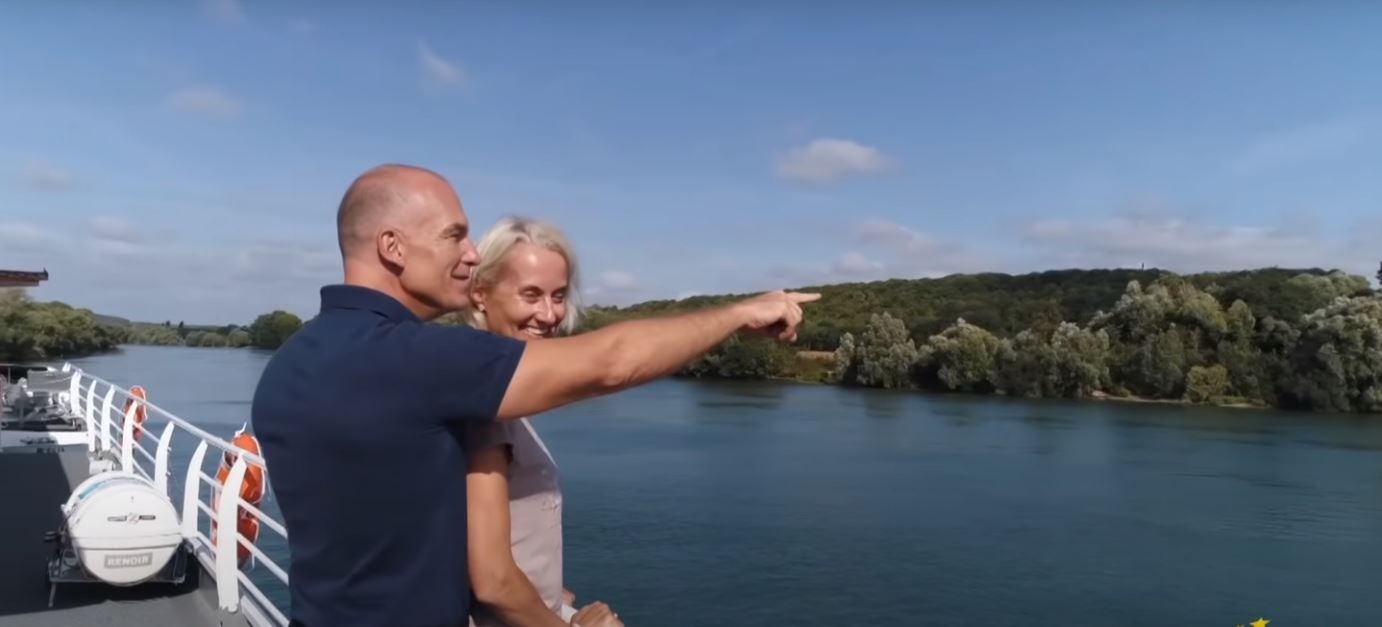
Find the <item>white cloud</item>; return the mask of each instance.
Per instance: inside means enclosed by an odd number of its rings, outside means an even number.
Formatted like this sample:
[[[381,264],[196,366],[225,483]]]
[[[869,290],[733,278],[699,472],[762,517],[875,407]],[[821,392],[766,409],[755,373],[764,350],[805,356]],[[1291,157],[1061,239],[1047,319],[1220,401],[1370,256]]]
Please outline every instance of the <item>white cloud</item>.
[[[861,280],[887,278],[924,278],[937,277],[959,272],[996,271],[1005,265],[995,255],[976,251],[966,242],[943,240],[905,225],[884,219],[870,218],[857,223],[853,229],[855,246],[868,245],[870,254],[868,258],[840,258],[832,269],[836,278]]]
[[[875,277],[883,272],[884,268],[882,263],[872,260],[860,253],[851,251],[836,259],[831,268],[834,273],[844,276],[850,276],[862,278]]]
[[[70,189],[74,183],[74,177],[69,171],[49,164],[35,162],[28,165],[20,172],[20,179],[27,185],[36,189],[53,190]]]
[[[130,244],[137,244],[148,240],[141,232],[128,222],[119,218],[100,216],[92,219],[89,226],[93,234],[98,240],[112,242],[120,242]]]
[[[240,24],[246,22],[246,18],[243,6],[239,0],[204,0],[203,5],[205,11],[212,17],[218,21],[229,24]]]
[[[1073,226],[1067,222],[1056,220],[1041,220],[1028,224],[1023,229],[1024,234],[1029,237],[1039,239],[1064,237],[1070,235],[1073,228]]]
[[[56,251],[62,243],[62,238],[55,233],[31,224],[18,222],[0,222],[0,250],[9,253],[19,252],[48,253]]]
[[[750,291],[842,283],[874,281],[895,278],[908,279],[941,277],[958,272],[978,272],[994,270],[994,259],[963,250],[961,246],[948,244],[943,247],[955,252],[927,257],[894,255],[884,260],[874,259],[854,251],[847,252],[827,263],[801,262],[783,262],[769,266],[758,275],[761,279],[740,280]]]
[[[188,323],[249,324],[258,314],[283,308],[306,318],[316,313],[321,285],[341,281],[340,261],[332,237],[280,239],[224,237],[214,241],[192,241],[165,230],[144,231],[139,223],[109,216],[70,222],[55,215],[51,222],[0,221],[0,264],[19,269],[48,268],[51,280],[30,291],[36,299],[54,300],[136,320],[185,319]]]
[[[97,239],[91,240],[85,252],[112,263],[127,263],[132,260],[145,260],[156,255],[156,249],[146,244],[114,239]]]
[[[1074,267],[1155,267],[1181,272],[1215,271],[1267,267],[1337,267],[1358,273],[1365,269],[1362,252],[1345,252],[1348,248],[1308,229],[1253,225],[1218,226],[1176,216],[1124,215],[1090,223],[1048,222],[1028,226],[1024,233],[1027,240],[1044,248],[1060,263]]]
[[[855,242],[863,244],[872,244],[886,246],[908,254],[925,254],[935,252],[940,245],[933,238],[897,223],[880,219],[867,219],[855,226]]]
[[[608,270],[601,273],[600,277],[601,287],[610,290],[629,290],[637,287],[637,280],[633,275],[627,272],[619,270]]]
[[[626,271],[615,269],[610,269],[599,273],[591,283],[582,288],[582,295],[586,301],[593,304],[614,305],[625,305],[640,301],[653,296],[650,292],[644,289],[637,277]],[[665,293],[656,297],[666,297]]]
[[[171,94],[168,101],[169,105],[178,110],[182,111],[206,114],[219,117],[234,117],[243,112],[244,106],[242,102],[219,87],[213,86],[195,86],[180,89]]]
[[[258,285],[292,284],[306,281],[320,284],[339,279],[341,264],[339,253],[328,249],[299,245],[284,246],[272,241],[251,242],[240,248],[232,255],[226,255],[229,278],[249,284]]]
[[[419,42],[419,59],[424,75],[433,82],[443,84],[459,84],[463,78],[463,74],[458,65],[440,56],[431,50],[425,42]]]
[[[830,182],[847,176],[873,174],[881,171],[889,165],[889,160],[878,149],[849,140],[829,138],[820,138],[800,147],[792,149],[778,159],[777,172],[780,177],[791,180],[818,182]]]

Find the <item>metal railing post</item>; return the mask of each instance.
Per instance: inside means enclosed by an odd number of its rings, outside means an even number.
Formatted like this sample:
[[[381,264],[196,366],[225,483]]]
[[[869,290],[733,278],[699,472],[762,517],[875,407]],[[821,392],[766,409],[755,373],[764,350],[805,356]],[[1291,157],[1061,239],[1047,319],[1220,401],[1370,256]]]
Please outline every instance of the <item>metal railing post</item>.
[[[219,606],[223,610],[235,613],[239,608],[239,582],[237,576],[238,566],[238,533],[237,516],[240,498],[240,490],[247,467],[244,458],[238,458],[221,488],[216,510],[217,518],[215,557],[215,569]]]
[[[122,439],[120,444],[121,458],[121,465],[122,469],[128,472],[134,472],[134,460],[133,451],[135,426],[134,417],[139,408],[137,401],[124,412],[124,419],[122,425]]]
[[[112,450],[111,435],[110,430],[112,426],[112,421],[111,417],[113,400],[115,392],[115,388],[113,384],[106,383],[109,387],[107,392],[104,398],[102,412],[102,451],[104,452]]]
[[[155,475],[154,479],[156,488],[171,499],[171,494],[168,493],[169,459],[172,436],[175,430],[175,423],[169,420],[160,436],[158,448],[155,455]]]
[[[90,432],[95,436],[95,403],[94,399],[96,379],[92,377],[87,389],[87,396],[85,401],[82,405],[87,420],[87,424],[91,426]],[[95,450],[93,441],[93,451]]]
[[[199,515],[198,501],[201,480],[200,471],[209,445],[206,440],[201,440],[193,454],[186,473],[184,488],[183,503],[181,513],[183,527],[182,531],[184,538],[190,541],[195,540],[197,533],[197,522]]]

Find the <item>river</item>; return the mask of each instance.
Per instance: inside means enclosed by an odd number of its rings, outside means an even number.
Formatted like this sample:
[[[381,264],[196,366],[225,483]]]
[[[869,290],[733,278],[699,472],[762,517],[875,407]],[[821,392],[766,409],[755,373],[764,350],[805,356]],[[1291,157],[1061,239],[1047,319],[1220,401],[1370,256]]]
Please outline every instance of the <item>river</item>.
[[[606,600],[630,626],[1057,625],[1234,626],[1266,617],[1273,627],[1372,625],[1382,620],[1382,418],[1113,403],[1034,402],[786,384],[666,381],[539,416],[535,422],[561,467],[565,486],[566,577],[579,602]],[[154,403],[225,436],[246,421],[255,384],[269,353],[250,350],[134,346],[73,362],[120,385],[144,384]],[[273,558],[286,560],[285,545],[265,530],[260,544]],[[259,568],[255,580],[271,581]]]

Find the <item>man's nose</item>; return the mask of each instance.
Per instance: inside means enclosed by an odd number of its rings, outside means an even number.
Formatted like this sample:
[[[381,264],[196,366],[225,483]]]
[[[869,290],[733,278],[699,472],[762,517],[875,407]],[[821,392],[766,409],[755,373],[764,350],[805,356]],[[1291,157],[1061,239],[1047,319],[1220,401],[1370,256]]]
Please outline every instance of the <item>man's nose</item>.
[[[462,244],[463,249],[462,262],[471,265],[478,265],[479,259],[478,250],[472,241],[467,237]]]

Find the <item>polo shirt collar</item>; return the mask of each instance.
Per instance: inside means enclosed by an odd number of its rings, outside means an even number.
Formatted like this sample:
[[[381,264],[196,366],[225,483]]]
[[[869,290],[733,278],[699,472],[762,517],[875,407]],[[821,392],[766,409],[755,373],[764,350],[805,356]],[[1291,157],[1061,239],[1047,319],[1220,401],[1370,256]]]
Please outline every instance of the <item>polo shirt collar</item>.
[[[392,321],[416,321],[421,320],[395,298],[374,289],[361,286],[345,284],[324,285],[321,289],[321,308],[323,312],[330,309],[350,309],[371,311],[379,314]]]

